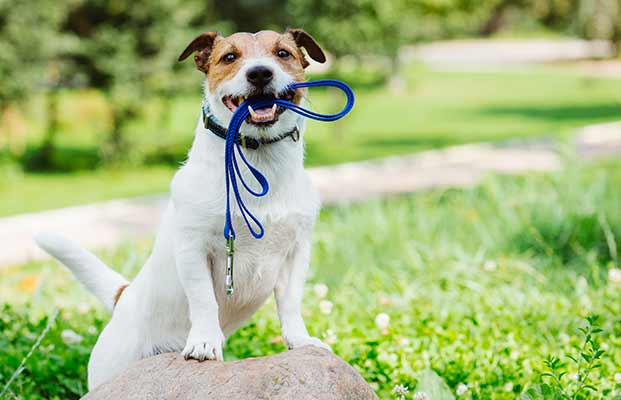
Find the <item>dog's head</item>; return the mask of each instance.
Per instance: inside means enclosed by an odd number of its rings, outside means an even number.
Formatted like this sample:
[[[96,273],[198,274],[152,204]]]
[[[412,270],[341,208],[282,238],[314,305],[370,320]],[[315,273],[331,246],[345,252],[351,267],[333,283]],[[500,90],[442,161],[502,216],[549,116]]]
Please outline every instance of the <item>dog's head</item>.
[[[323,51],[310,35],[299,29],[291,29],[282,34],[272,31],[262,31],[255,33],[236,33],[228,37],[224,37],[214,32],[207,32],[200,35],[191,42],[179,57],[180,62],[195,53],[194,58],[197,68],[206,74],[205,94],[214,115],[222,122],[228,124],[233,113],[246,98],[257,97],[277,97],[300,104],[304,95],[303,89],[290,90],[287,85],[304,80],[304,70],[309,64],[302,49],[315,61],[323,63],[326,59]],[[277,136],[294,127],[297,119],[294,113],[279,106],[254,110],[246,120],[243,128],[245,135],[266,137]]]

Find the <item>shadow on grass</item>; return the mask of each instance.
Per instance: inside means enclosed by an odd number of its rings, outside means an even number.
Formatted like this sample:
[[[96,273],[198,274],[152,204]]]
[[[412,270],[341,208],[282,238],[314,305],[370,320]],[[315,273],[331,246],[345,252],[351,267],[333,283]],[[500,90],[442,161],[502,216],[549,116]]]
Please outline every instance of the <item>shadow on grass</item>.
[[[363,143],[364,146],[383,147],[406,147],[414,149],[435,148],[444,147],[457,144],[454,138],[442,137],[419,136],[405,137],[387,137],[383,137],[373,138],[368,140]]]
[[[600,104],[578,105],[554,106],[495,106],[482,109],[481,112],[485,114],[497,116],[520,116],[529,118],[542,120],[563,121],[567,122],[598,119],[621,119],[621,104],[601,103]]]
[[[97,169],[101,164],[100,150],[96,147],[80,147],[54,146],[51,150],[41,146],[30,146],[18,160],[26,172],[30,172],[63,173]]]

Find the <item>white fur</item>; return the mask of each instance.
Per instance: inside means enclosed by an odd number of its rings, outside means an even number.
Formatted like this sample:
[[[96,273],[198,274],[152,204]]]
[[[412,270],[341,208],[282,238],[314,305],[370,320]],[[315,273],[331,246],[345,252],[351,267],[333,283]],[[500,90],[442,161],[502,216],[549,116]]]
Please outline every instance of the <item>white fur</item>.
[[[164,213],[151,255],[140,272],[123,293],[91,354],[88,371],[89,388],[93,388],[113,378],[134,361],[162,352],[181,352],[188,358],[222,360],[222,346],[225,338],[241,326],[264,302],[273,290],[276,300],[283,338],[290,349],[311,344],[330,349],[318,339],[309,336],[301,315],[301,299],[310,256],[310,237],[319,208],[319,198],[303,168],[303,123],[290,111],[285,111],[271,128],[265,130],[243,124],[241,131],[250,136],[276,136],[299,124],[302,138],[298,142],[288,139],[254,150],[244,151],[250,162],[267,176],[271,191],[264,197],[259,199],[242,192],[245,203],[264,224],[265,236],[259,241],[250,236],[238,211],[233,207],[233,221],[237,234],[235,260],[235,294],[229,298],[225,293],[225,240],[223,236],[225,201],[224,166],[224,140],[204,130],[200,117],[197,124],[194,141],[187,161],[176,174],[171,185],[171,200]],[[40,235],[36,239],[42,247],[70,268],[77,278],[111,309],[114,292],[126,281],[88,252],[55,235]],[[292,80],[275,62],[265,56],[246,62],[234,78],[222,84],[212,94],[205,88],[205,94],[215,115],[225,124],[233,114],[219,101],[224,94],[244,94],[248,89],[244,72],[254,64],[268,65],[274,69],[274,88],[281,91]]]

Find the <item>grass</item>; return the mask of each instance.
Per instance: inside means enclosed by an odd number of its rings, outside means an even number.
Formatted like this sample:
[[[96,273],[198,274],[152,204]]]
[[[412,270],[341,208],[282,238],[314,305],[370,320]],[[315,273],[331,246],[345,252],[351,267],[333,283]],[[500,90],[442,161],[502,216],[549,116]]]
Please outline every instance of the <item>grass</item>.
[[[167,185],[172,179],[175,170],[162,166],[149,166],[129,169],[102,169],[91,172],[80,172],[74,173],[69,176],[62,174],[23,174],[15,172],[6,180],[0,184],[2,209],[0,215],[9,215],[27,211],[33,211],[57,208],[118,198],[138,196],[151,193],[157,193],[167,190]]]
[[[348,118],[332,124],[310,122],[307,137],[307,166],[324,165],[413,152],[463,143],[543,136],[563,138],[574,128],[588,124],[620,119],[621,111],[621,80],[591,78],[557,69],[539,68],[475,73],[430,71],[412,64],[404,72],[408,88],[400,93],[392,93],[385,88],[363,87],[357,89],[356,107]],[[98,171],[92,161],[97,159],[98,148],[109,124],[106,104],[96,92],[65,93],[62,98],[61,133],[58,138],[59,153],[66,159],[84,160],[86,170],[80,173],[59,173],[50,178],[50,174],[22,173],[16,168],[0,167],[0,216],[113,198],[166,191],[174,169],[184,157],[191,143],[200,100],[198,96],[180,98],[164,104],[156,101],[147,104],[145,116],[129,126],[129,137],[134,146],[130,159],[168,163],[155,168],[124,166],[115,171]],[[317,90],[310,97],[312,109],[323,111],[335,111],[342,101],[330,92]],[[31,132],[40,132],[39,121],[31,121],[28,126]],[[53,185],[54,201],[48,201],[49,185]],[[75,188],[83,185],[89,188],[74,196]],[[39,115],[36,101],[29,115]],[[28,141],[35,144],[40,138],[34,133]],[[163,111],[167,109],[172,110],[168,118]],[[140,183],[136,184],[135,176],[141,176]]]
[[[604,350],[600,367],[592,371],[588,382],[596,388],[589,397],[576,398],[612,399],[621,386],[613,376],[621,371],[621,282],[616,282],[613,273],[618,267],[621,232],[621,193],[611,189],[621,186],[621,162],[585,165],[569,161],[566,172],[513,178],[492,176],[475,188],[440,190],[322,210],[314,239],[312,269],[302,310],[311,333],[331,342],[335,352],[349,362],[368,380],[382,399],[397,398],[391,392],[395,384],[407,385],[411,393],[433,382],[439,387],[447,385],[449,394],[468,386],[461,399],[513,399],[541,382],[548,354],[565,361],[583,341],[584,317],[597,313],[602,332],[595,335]],[[75,398],[84,393],[87,355],[108,315],[53,261],[34,263],[0,271],[0,303],[6,307],[0,318],[0,361],[0,388],[13,372],[47,323],[45,317],[60,308],[60,316],[11,388],[14,395],[32,398]],[[225,356],[228,360],[283,352],[275,309],[272,300],[226,342]],[[102,256],[125,275],[133,276],[149,254],[150,241],[137,241]],[[79,343],[66,344],[61,337],[67,328],[84,337]],[[570,385],[578,367],[570,362],[562,384]],[[388,325],[376,324],[377,315],[384,313],[390,317]],[[314,287],[323,283],[329,288],[325,299]],[[326,300],[334,305],[327,313]]]

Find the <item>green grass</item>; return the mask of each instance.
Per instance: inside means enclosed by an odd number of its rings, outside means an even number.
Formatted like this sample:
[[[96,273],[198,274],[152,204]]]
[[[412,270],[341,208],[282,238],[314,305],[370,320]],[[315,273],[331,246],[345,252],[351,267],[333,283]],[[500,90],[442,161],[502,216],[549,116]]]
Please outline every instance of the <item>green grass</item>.
[[[307,133],[307,166],[324,165],[412,152],[469,142],[490,141],[539,136],[565,137],[573,128],[592,123],[615,120],[621,115],[621,80],[588,78],[559,69],[542,68],[519,71],[468,73],[430,71],[413,65],[405,70],[407,89],[402,93],[394,94],[383,88],[358,88],[355,109],[347,119],[331,124],[310,121]],[[129,127],[129,139],[134,144],[131,159],[168,160],[168,164],[156,168],[123,166],[116,171],[94,171],[99,146],[109,124],[106,104],[96,92],[65,93],[62,102],[61,134],[58,139],[60,157],[89,165],[90,169],[78,174],[66,173],[53,175],[16,172],[15,168],[0,168],[0,216],[100,200],[166,191],[175,168],[184,157],[190,145],[198,111],[199,97],[188,96],[168,103],[148,102],[144,116]],[[341,105],[341,98],[325,91],[317,90],[310,95],[311,108],[322,111],[334,111]],[[31,144],[39,141],[40,121],[32,121],[28,124]],[[39,115],[40,102],[33,102],[29,115]],[[166,109],[172,110],[168,120],[162,111]],[[79,186],[88,189],[76,191]]]
[[[167,190],[167,185],[172,179],[175,170],[162,166],[151,166],[128,169],[103,169],[92,172],[77,172],[69,176],[62,174],[47,174],[43,173],[27,174],[14,173],[6,180],[0,184],[0,191],[2,195],[0,216],[15,214],[26,211],[33,211],[57,208],[118,198],[131,197],[160,192]]]
[[[550,354],[565,360],[582,339],[579,329],[587,315],[598,314],[603,332],[597,335],[605,350],[600,367],[592,372],[592,383],[598,390],[591,398],[610,399],[621,387],[612,377],[621,370],[621,284],[608,280],[608,269],[620,267],[618,250],[621,243],[621,192],[612,189],[621,186],[621,163],[615,162],[586,166],[570,161],[566,172],[515,178],[491,177],[475,188],[436,190],[415,195],[322,210],[314,238],[312,269],[302,311],[312,334],[330,338],[335,352],[349,362],[370,382],[382,399],[396,398],[390,393],[395,384],[407,385],[412,391],[430,368],[454,391],[461,382],[470,388],[463,398],[480,399],[515,399],[522,391],[539,383],[545,357]],[[89,350],[108,315],[53,261],[34,263],[0,271],[0,302],[11,305],[0,317],[0,359],[0,386],[12,373],[46,323],[40,319],[60,307],[60,317],[10,389],[16,394],[30,398],[76,398],[84,392],[85,370]],[[227,360],[283,352],[273,300],[268,302],[245,326],[228,340],[225,350]],[[131,242],[115,251],[103,254],[104,259],[126,275],[133,276],[149,254],[150,241]],[[73,329],[85,338],[78,344],[65,344],[60,337],[63,329]],[[379,313],[390,315],[390,325],[384,331],[373,322]],[[321,300],[312,287],[320,282],[330,287],[326,298]],[[321,314],[319,304],[322,300],[334,303],[330,314]],[[568,364],[569,376],[576,371],[573,363]]]

